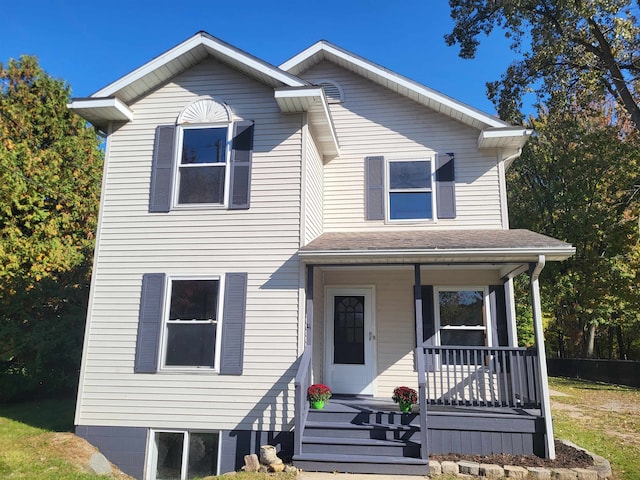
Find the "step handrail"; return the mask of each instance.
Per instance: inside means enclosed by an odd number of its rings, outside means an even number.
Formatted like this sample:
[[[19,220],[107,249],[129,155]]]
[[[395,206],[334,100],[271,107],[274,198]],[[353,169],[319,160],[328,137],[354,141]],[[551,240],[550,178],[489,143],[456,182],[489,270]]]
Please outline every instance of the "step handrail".
[[[312,367],[311,369],[312,351],[309,345],[300,357],[298,368],[295,378],[295,401],[294,424],[295,431],[294,434],[294,455],[300,455],[302,446],[302,436],[309,410],[309,403],[307,400],[307,391],[311,383],[311,379]]]
[[[414,354],[416,361],[416,368],[418,376],[418,394],[420,426],[420,432],[421,442],[420,451],[421,459],[427,460],[429,452],[428,445],[427,416],[426,383],[426,376],[424,350],[419,347],[415,349]]]

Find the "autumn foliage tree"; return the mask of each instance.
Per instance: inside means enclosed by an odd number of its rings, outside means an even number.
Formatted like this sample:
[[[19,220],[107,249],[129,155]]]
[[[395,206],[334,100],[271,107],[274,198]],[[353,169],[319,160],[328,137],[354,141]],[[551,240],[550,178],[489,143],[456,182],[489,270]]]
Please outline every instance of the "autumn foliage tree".
[[[609,97],[614,100],[619,116],[627,115],[636,130],[640,130],[640,93],[637,88],[640,74],[640,27],[636,13],[639,5],[636,0],[450,0],[451,16],[455,23],[451,33],[445,36],[446,44],[459,46],[459,55],[463,58],[474,58],[483,35],[490,35],[494,30],[510,39],[515,59],[499,80],[488,84],[489,96],[497,106],[501,118],[513,122],[523,121],[521,110],[523,96],[532,91],[536,93],[539,101],[542,105],[551,93],[569,90],[585,97],[598,98]]]
[[[572,243],[576,248],[576,255],[567,261],[547,264],[543,272],[543,297],[546,301],[545,310],[552,318],[547,331],[547,342],[554,354],[568,357],[597,356],[607,358],[640,358],[640,161],[640,144],[638,132],[613,114],[607,102],[595,102],[585,108],[564,99],[558,103],[550,102],[549,107],[529,123],[536,132],[508,173],[508,193],[510,209],[510,223],[513,228],[528,228]]]
[[[69,85],[44,73],[35,57],[24,56],[0,66],[0,254],[0,401],[41,393],[58,393],[72,388],[76,385],[83,335],[90,270],[98,210],[102,161],[99,137],[82,119],[65,107],[71,97]]]

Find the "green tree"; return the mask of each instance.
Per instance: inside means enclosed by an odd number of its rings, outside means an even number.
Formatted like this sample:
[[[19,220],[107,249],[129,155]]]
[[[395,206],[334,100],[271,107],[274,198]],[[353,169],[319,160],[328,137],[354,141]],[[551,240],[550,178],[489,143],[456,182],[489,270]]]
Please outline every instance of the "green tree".
[[[576,255],[565,262],[551,263],[544,269],[542,285],[546,311],[554,317],[547,333],[550,347],[562,356],[591,356],[595,352],[602,356],[613,355],[612,341],[597,342],[599,332],[614,332],[619,336],[617,356],[626,356],[630,343],[639,337],[640,317],[639,261],[640,157],[638,134],[633,128],[625,127],[605,104],[593,104],[586,110],[564,100],[559,103],[552,103],[548,111],[531,120],[530,125],[538,133],[525,147],[522,155],[508,172],[508,191],[511,225],[515,228],[526,228],[568,241],[576,247]]]
[[[82,119],[65,107],[71,97],[69,85],[44,73],[35,57],[23,56],[0,67],[0,224],[0,400],[19,397],[38,392],[54,393],[74,387],[77,380],[86,308],[91,261],[99,200],[102,154],[99,137]]]
[[[461,58],[473,58],[480,43],[479,37],[483,34],[488,35],[496,28],[512,41],[512,49],[519,55],[499,80],[487,84],[489,96],[497,107],[501,118],[514,122],[521,122],[522,96],[532,90],[536,92],[540,101],[555,92],[570,91],[587,96],[579,102],[586,105],[594,98],[609,96],[629,115],[636,130],[640,130],[640,113],[637,82],[640,71],[640,28],[633,10],[639,6],[631,0],[450,0],[451,16],[455,23],[452,32],[444,37],[448,45],[459,45]]]

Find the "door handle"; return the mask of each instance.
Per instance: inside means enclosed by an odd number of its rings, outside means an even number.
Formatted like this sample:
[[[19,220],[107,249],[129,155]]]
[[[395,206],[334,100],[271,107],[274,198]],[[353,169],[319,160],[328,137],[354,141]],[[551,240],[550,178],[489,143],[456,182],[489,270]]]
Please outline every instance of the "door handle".
[[[374,334],[370,331],[369,334],[369,341],[371,341],[375,339],[376,338]]]

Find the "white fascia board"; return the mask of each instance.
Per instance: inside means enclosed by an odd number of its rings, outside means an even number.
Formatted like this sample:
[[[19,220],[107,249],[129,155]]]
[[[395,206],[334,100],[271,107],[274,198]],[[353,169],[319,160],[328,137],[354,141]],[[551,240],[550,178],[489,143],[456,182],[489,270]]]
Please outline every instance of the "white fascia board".
[[[312,45],[306,49],[302,51],[280,65],[279,64],[279,68],[285,71],[288,71],[310,58],[319,53],[323,50],[325,45],[329,45],[327,41],[321,40]]]
[[[83,111],[93,110],[99,116],[106,121],[131,121],[134,117],[133,111],[125,104],[117,98],[80,98],[78,99],[72,99],[71,103],[67,104],[67,107],[82,116]]]
[[[122,89],[151,73],[160,67],[201,45],[222,55],[243,63],[257,71],[272,77],[286,85],[295,86],[303,86],[309,84],[292,75],[253,56],[204,33],[200,32],[145,64],[91,95],[91,97],[107,97],[112,96]]]
[[[533,133],[534,130],[519,126],[511,126],[509,127],[484,129],[480,133],[478,139],[478,148],[493,148],[502,146],[506,146],[516,150],[523,147]]]
[[[302,87],[284,87],[275,89],[275,95],[276,99],[278,98],[311,97],[322,97],[324,94],[322,87],[312,86],[304,86]]]
[[[403,257],[412,259],[419,258],[438,262],[441,258],[449,262],[452,257],[461,262],[485,261],[489,259],[498,262],[518,263],[523,262],[535,262],[540,255],[544,255],[548,260],[557,261],[565,260],[575,254],[575,247],[559,247],[536,249],[529,248],[499,249],[453,249],[431,250],[410,249],[392,250],[330,250],[302,251],[298,252],[299,257],[305,261],[320,261],[324,259],[337,262],[352,259],[369,259],[373,260],[377,258],[384,259],[394,258],[401,261]]]
[[[317,43],[280,65],[281,69],[287,71],[308,59],[324,51],[356,66],[381,77],[388,81],[431,99],[442,105],[480,122],[490,127],[502,128],[512,126],[497,118],[463,103],[385,68],[344,50],[323,40]]]

